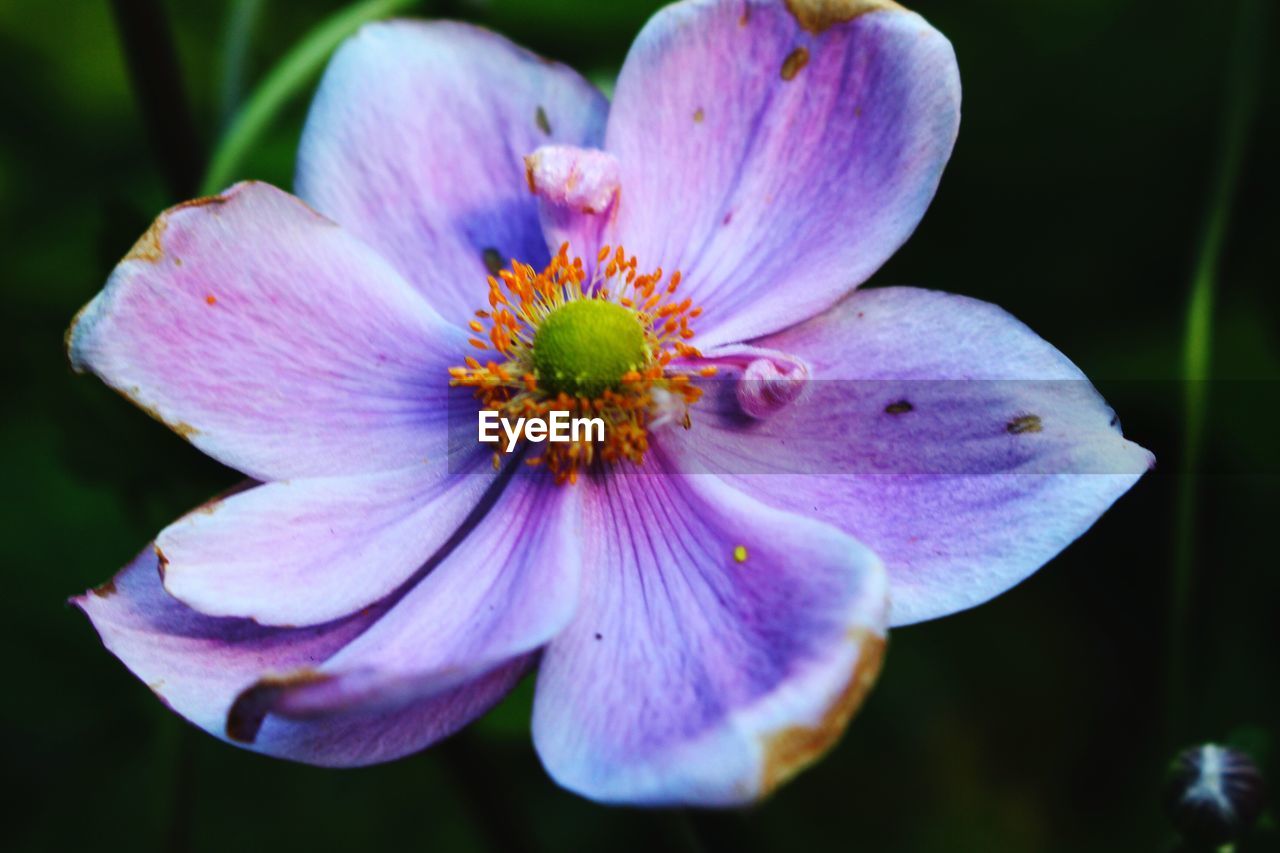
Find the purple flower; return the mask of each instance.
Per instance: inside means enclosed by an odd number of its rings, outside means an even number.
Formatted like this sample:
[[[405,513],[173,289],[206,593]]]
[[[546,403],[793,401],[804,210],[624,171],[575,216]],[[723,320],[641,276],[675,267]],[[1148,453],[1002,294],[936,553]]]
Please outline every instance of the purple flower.
[[[841,733],[878,673],[887,627],[946,615],[988,600],[1028,576],[1081,533],[1149,467],[1149,453],[1121,438],[1110,410],[1067,359],[997,307],[909,287],[852,292],[909,237],[932,198],[958,132],[960,88],[951,44],[920,17],[884,0],[685,0],[658,13],[632,46],[611,105],[577,74],[467,25],[398,22],[368,26],[337,52],[319,89],[300,148],[295,197],[263,184],[243,184],[163,213],[71,328],[70,355],[211,456],[260,483],[198,509],[169,527],[112,582],[77,599],[111,650],[178,713],[214,735],[270,755],[322,765],[368,765],[422,749],[481,715],[536,665],[533,740],[548,771],[562,785],[601,802],[727,804],[755,801],[826,750]],[[476,443],[473,388],[486,406],[542,412],[561,404],[606,415],[608,441],[534,451],[494,467],[492,446]],[[814,448],[833,423],[850,424],[855,440]],[[772,475],[740,460],[800,471],[821,451],[822,472]],[[1035,383],[948,380],[1065,380],[1051,404]],[[915,459],[955,462],[950,474],[911,468]]]

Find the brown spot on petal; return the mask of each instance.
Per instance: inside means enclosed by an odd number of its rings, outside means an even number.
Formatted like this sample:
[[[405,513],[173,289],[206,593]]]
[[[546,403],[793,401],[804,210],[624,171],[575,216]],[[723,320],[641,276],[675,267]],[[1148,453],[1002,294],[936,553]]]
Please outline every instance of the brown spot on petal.
[[[538,106],[535,113],[535,122],[538,128],[547,136],[551,136],[553,131],[549,121],[548,115],[542,106]]]
[[[117,586],[114,578],[109,580],[92,589],[91,593],[100,598],[108,598],[117,593]]]
[[[164,679],[153,682],[147,683],[147,686],[164,707],[170,710],[174,710],[172,704],[169,700],[161,691],[165,685]]]
[[[763,741],[764,755],[760,795],[765,796],[824,754],[837,741],[864,700],[875,681],[882,665],[886,642],[883,636],[866,629],[850,630],[849,640],[859,645],[859,658],[847,686],[815,726],[791,726],[767,736]]]
[[[170,421],[160,414],[160,410],[142,401],[137,388],[113,388],[114,391],[150,416],[178,434],[189,442],[201,432],[185,420]]]
[[[156,219],[125,256],[122,261],[138,260],[153,263],[160,261],[164,257],[162,238],[168,226],[167,216],[184,209],[212,205],[221,205],[228,201],[227,196],[217,195],[196,198],[182,202],[168,209]]]
[[[1041,418],[1036,415],[1026,415],[1011,420],[1006,426],[1006,430],[1009,434],[1038,433],[1042,431],[1043,427]]]
[[[324,682],[332,677],[311,669],[301,669],[283,676],[267,676],[260,679],[253,685],[240,693],[228,712],[225,727],[226,734],[232,740],[243,743],[251,743],[255,740],[264,720],[282,693],[293,687]]]
[[[785,59],[781,69],[781,76],[784,81],[792,81],[804,67],[808,64],[809,58],[809,51],[803,47],[796,47]]]
[[[803,29],[816,34],[820,34],[834,25],[851,21],[865,13],[886,10],[904,10],[901,6],[891,0],[786,0],[787,8]]]
[[[211,515],[221,508],[224,501],[228,498],[241,493],[259,485],[258,481],[250,480],[245,480],[217,494],[195,508],[188,515],[200,514]],[[289,481],[279,481],[287,483]]]
[[[704,121],[705,117],[705,113],[703,108],[698,108],[695,112],[693,116],[693,121],[700,124]]]
[[[90,302],[79,309],[74,316],[63,337],[64,350],[71,365],[74,371],[78,373],[83,371],[83,367],[76,363],[72,355],[72,345],[73,339],[76,329],[92,302]]]
[[[222,498],[214,498],[202,504],[191,511],[191,514],[212,515],[222,506]]]
[[[497,276],[505,266],[500,252],[496,248],[490,247],[482,250],[482,260],[486,269],[490,275]]]
[[[886,406],[885,413],[892,415],[899,415],[908,413],[914,410],[914,406],[907,400],[900,400]]]
[[[190,440],[195,436],[199,434],[199,430],[187,422],[181,421],[171,423],[163,420],[157,413],[151,410],[147,410],[150,415],[163,423],[185,440]]]
[[[207,305],[212,306],[217,303],[217,299],[215,295],[211,294],[208,294],[205,299]]]
[[[167,228],[167,223],[163,215],[154,221],[145,233],[137,241],[125,256],[123,261],[137,260],[152,263],[159,262],[163,256],[162,236]]]
[[[537,162],[534,155],[529,155],[524,158],[525,162],[525,166],[526,178],[529,189],[532,194],[537,194],[537,184],[535,172]]]
[[[211,205],[222,205],[228,202],[231,196],[224,194],[193,198],[179,203],[166,211],[166,215],[183,209],[200,207]],[[256,184],[261,182],[252,181],[248,181],[247,184]]]

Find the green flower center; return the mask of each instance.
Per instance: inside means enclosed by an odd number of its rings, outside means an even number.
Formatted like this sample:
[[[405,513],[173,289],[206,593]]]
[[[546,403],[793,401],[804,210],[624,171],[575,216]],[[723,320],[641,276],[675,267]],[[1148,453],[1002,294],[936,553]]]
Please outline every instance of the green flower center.
[[[539,387],[552,394],[565,393],[574,397],[596,398],[607,389],[617,390],[625,374],[640,369],[648,360],[644,326],[632,311],[615,303],[599,299],[586,298],[567,302],[551,311],[539,324],[533,343],[533,363]]]

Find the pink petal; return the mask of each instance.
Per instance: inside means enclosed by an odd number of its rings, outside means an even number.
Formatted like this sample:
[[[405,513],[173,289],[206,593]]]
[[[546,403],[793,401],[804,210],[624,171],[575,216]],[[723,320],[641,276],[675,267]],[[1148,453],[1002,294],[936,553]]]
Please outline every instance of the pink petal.
[[[465,530],[465,536],[431,566],[428,573],[361,636],[312,672],[268,680],[243,693],[236,706],[241,717],[251,720],[268,712],[293,718],[386,708],[442,693],[536,651],[564,628],[577,608],[580,566],[578,538],[578,490],[556,487],[546,476],[519,470],[481,521]]]
[[[835,528],[794,514],[773,510],[711,476],[615,474],[578,486],[588,490],[582,601],[576,619],[545,651],[537,686],[533,723],[535,745],[549,773],[563,786],[596,800],[619,803],[729,805],[755,801],[823,752],[838,738],[873,680],[882,654],[887,584],[876,556]]]
[[[216,737],[246,746],[234,737],[237,721],[228,717],[234,699],[241,691],[267,675],[318,666],[367,628],[380,614],[371,611],[321,627],[291,630],[261,627],[245,620],[211,618],[190,610],[165,593],[160,582],[156,555],[149,548],[107,585],[72,600],[90,618],[107,648],[177,713]],[[326,766],[354,766],[386,761],[415,752],[448,735],[484,712],[506,693],[528,669],[529,659],[502,666],[450,691],[379,713],[350,713],[299,721],[270,717],[258,728],[251,749],[277,757]]]
[[[202,507],[165,529],[157,539],[166,590],[188,606],[208,615],[250,618],[262,624],[288,626],[321,624],[357,611],[384,598],[406,581],[451,537],[481,499],[494,477],[487,455],[474,454],[470,470],[447,476],[424,465],[398,471],[354,477],[291,480],[264,485]]]
[[[706,310],[697,328],[700,347],[729,343],[781,329],[818,313],[868,277],[910,236],[932,199],[958,131],[960,88],[954,53],[948,41],[919,16],[891,3],[848,4],[853,10],[872,9],[839,23],[839,4],[806,0],[698,0],[670,5],[655,16],[636,41],[619,78],[605,147],[620,160],[622,188],[615,235],[646,267],[683,271],[686,293]],[[788,8],[803,11],[807,30]]]
[[[834,309],[806,323],[756,342],[759,347],[790,353],[807,364],[809,388],[793,402],[760,419],[745,418],[727,372],[694,412],[694,429],[664,435],[664,444],[688,466],[720,475],[772,505],[821,519],[857,538],[882,557],[890,578],[894,626],[946,615],[982,603],[1027,578],[1087,529],[1152,466],[1152,454],[1123,438],[1113,412],[1069,359],[999,308],[967,298],[907,287],[857,291]]]
[[[361,242],[279,189],[253,183],[237,185],[223,195],[181,205],[164,213],[112,274],[105,289],[81,312],[68,334],[71,361],[79,369],[88,369],[211,456],[257,480],[375,472],[445,460],[448,371],[466,345],[464,335],[444,323],[397,273]]]
[[[311,109],[300,147],[296,187],[300,196],[378,249],[449,321],[463,325],[485,302],[487,265],[515,258],[539,268],[549,260],[522,158],[544,144],[594,145],[599,141],[608,105],[598,91],[568,67],[546,61],[485,30],[457,23],[397,21],[366,26],[340,49],[331,62]]]

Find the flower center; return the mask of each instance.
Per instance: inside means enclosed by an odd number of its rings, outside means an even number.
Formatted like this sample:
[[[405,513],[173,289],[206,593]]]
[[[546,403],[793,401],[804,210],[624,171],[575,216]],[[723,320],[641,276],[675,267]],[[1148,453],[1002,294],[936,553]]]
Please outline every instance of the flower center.
[[[599,397],[606,389],[618,391],[623,376],[644,366],[648,359],[644,328],[635,312],[616,303],[599,299],[577,299],[554,309],[539,325],[533,341],[532,360],[537,383],[553,396],[562,392],[574,397]]]
[[[600,250],[596,272],[589,277],[581,258],[570,258],[566,243],[542,272],[518,261],[489,279],[489,310],[479,310],[470,324],[470,345],[488,357],[466,356],[465,365],[450,368],[451,385],[472,388],[483,409],[494,410],[509,421],[543,419],[552,411],[566,411],[570,416],[600,418],[605,422],[604,437],[545,444],[540,455],[525,460],[531,465],[546,465],[560,482],[575,482],[579,469],[597,463],[642,462],[649,445],[649,430],[671,420],[689,426],[688,408],[700,398],[702,391],[692,383],[692,375],[714,376],[715,367],[698,368],[689,362],[702,354],[687,342],[695,335],[689,325],[702,311],[676,295],[682,277],[678,271],[665,278],[661,269],[641,275],[637,260],[620,247]],[[494,453],[494,467],[500,466],[501,454]]]

